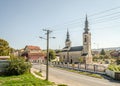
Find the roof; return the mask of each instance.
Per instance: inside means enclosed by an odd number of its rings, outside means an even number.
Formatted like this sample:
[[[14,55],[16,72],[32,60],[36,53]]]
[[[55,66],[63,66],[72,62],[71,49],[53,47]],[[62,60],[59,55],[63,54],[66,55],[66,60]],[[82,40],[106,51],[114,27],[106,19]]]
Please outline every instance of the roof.
[[[44,55],[41,53],[28,53],[28,55]]]
[[[80,56],[87,56],[88,54],[89,53],[84,53]]]
[[[69,51],[82,51],[83,50],[83,46],[74,46],[76,47],[71,47]]]
[[[73,47],[70,47],[69,51],[82,51],[83,50],[83,46],[77,46]],[[66,52],[68,48],[64,47],[62,51],[62,52]],[[65,51],[65,49],[66,49],[66,50]]]
[[[28,49],[37,50],[41,50],[40,47],[36,46],[34,46],[30,45],[30,46],[26,46],[25,49],[27,47]]]
[[[70,48],[68,47],[64,47],[63,50],[68,50]]]

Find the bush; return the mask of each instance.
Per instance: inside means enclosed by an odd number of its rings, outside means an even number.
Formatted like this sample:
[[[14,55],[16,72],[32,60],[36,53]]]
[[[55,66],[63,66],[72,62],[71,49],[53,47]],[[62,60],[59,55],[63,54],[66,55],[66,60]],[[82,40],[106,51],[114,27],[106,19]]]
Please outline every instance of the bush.
[[[113,71],[120,72],[120,65],[109,65],[108,68],[109,70]]]
[[[29,62],[25,62],[25,59],[21,57],[13,57],[10,59],[10,63],[6,71],[7,75],[20,75],[25,73],[29,71],[31,67],[31,64]]]

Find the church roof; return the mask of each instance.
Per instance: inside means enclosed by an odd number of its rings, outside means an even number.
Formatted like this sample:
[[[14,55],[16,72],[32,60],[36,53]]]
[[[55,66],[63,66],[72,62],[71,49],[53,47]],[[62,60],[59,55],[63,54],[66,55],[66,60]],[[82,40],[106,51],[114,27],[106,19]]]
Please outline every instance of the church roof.
[[[74,46],[76,47],[71,47],[69,51],[82,51],[83,50],[83,46]]]
[[[62,51],[63,52],[67,52],[67,49],[70,53],[70,51],[74,52],[75,51],[82,51],[83,50],[83,46],[76,46],[74,47],[70,47],[69,51],[68,48],[69,47],[64,47]]]

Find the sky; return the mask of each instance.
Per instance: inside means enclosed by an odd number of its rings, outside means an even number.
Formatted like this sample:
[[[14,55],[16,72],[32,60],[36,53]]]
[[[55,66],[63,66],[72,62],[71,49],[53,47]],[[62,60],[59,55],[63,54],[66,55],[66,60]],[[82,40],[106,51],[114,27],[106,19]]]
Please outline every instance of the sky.
[[[83,46],[82,37],[84,30],[84,26],[86,14],[87,14],[89,23],[89,27],[91,34],[91,38],[92,42],[91,44],[93,49],[96,48],[120,47],[120,0],[0,0],[0,38],[4,39],[9,42],[10,47],[17,49],[19,49],[23,48],[27,45],[41,46],[41,49],[46,49],[46,40],[38,38],[42,37],[46,38],[46,31],[43,31],[43,29],[51,30],[50,37],[50,41],[49,47],[52,49],[61,49],[65,46],[65,42],[67,30],[68,28],[70,35],[70,39],[72,43],[72,46]],[[55,37],[57,38],[53,39],[51,37]]]

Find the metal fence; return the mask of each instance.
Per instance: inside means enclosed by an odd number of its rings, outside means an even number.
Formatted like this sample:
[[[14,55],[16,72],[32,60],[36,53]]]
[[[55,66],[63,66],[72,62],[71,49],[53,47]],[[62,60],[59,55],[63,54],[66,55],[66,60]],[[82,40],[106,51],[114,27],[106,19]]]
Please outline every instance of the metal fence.
[[[64,68],[71,69],[79,71],[85,71],[94,73],[105,74],[105,69],[106,71],[107,67],[101,64],[97,65],[99,64],[84,64],[78,63],[76,64],[72,63],[72,64],[61,62],[52,62],[49,64],[55,67],[59,67]]]

